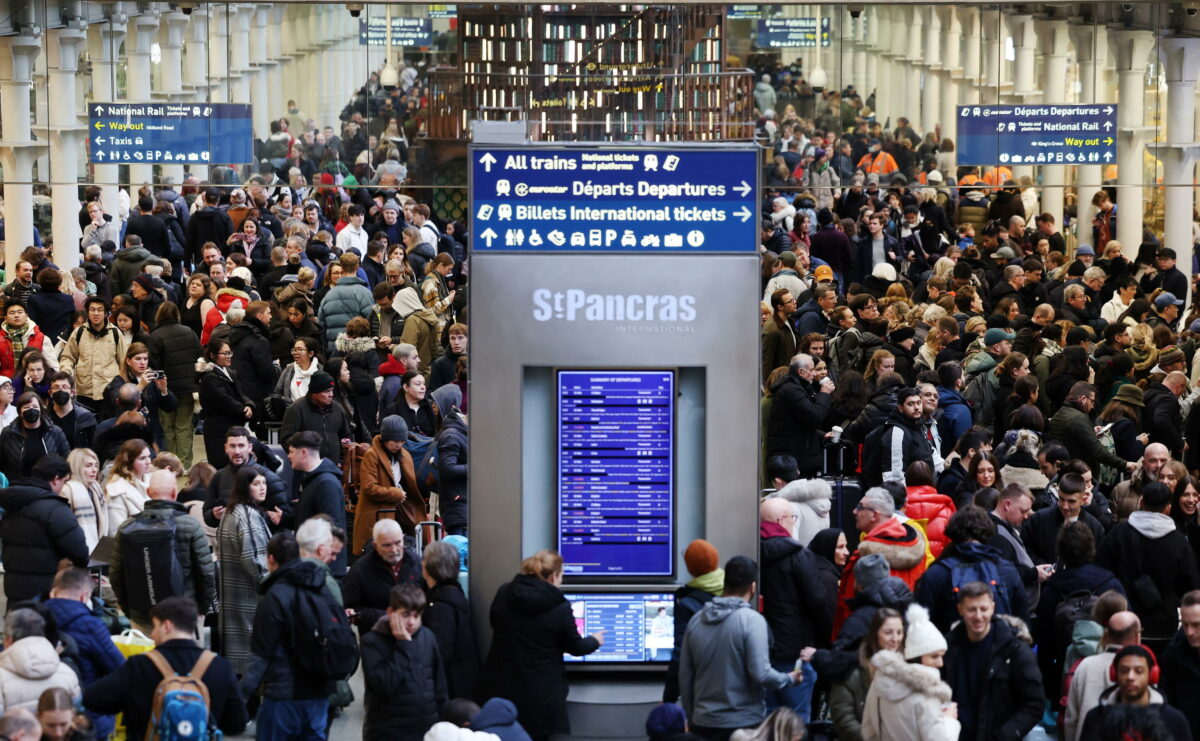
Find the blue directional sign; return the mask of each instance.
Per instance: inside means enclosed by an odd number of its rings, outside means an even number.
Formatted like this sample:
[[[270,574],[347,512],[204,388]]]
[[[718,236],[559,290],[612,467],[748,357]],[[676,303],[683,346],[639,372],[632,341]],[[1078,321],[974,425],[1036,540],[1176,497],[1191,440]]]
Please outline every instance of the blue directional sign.
[[[757,28],[757,47],[762,48],[807,47],[831,47],[831,22],[829,17],[800,17],[798,18],[775,18],[759,20]]]
[[[206,103],[143,103],[93,102],[88,104],[90,140],[89,161],[97,164],[188,163],[200,165],[254,163],[251,105]]]
[[[782,11],[782,5],[726,5],[726,18],[730,20],[749,19],[760,19]]]
[[[432,46],[432,22],[429,18],[392,17],[392,44],[397,46],[428,47]],[[387,42],[385,32],[387,17],[373,16],[369,18],[359,18],[359,45],[385,46]]]
[[[586,149],[534,146],[519,148],[472,148],[471,195],[475,215],[473,249],[492,251],[626,252],[634,253],[667,252],[756,252],[759,242],[757,207],[758,153],[753,149],[654,148]]]
[[[1026,105],[958,106],[957,111],[958,130],[957,161],[959,165],[1032,164],[1103,164],[1115,161],[1116,155],[1117,106],[1113,104],[1046,105]]]

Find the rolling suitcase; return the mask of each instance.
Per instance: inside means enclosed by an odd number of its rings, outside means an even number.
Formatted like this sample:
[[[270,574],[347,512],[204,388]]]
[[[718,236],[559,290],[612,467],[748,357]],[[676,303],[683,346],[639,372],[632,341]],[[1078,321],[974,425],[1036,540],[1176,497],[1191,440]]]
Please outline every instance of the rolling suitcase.
[[[829,526],[843,530],[849,544],[856,544],[860,535],[855,522],[854,510],[863,496],[863,490],[855,472],[856,446],[846,443],[839,442],[823,444],[823,478],[829,483],[832,491],[832,497]]]

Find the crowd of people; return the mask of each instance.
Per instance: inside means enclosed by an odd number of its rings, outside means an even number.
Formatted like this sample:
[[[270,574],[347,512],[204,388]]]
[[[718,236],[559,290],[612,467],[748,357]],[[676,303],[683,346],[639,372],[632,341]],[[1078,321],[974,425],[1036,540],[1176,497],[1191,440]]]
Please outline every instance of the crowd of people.
[[[776,155],[767,166],[761,245],[762,487],[759,561],[737,556],[726,564],[723,583],[710,582],[700,610],[677,611],[678,694],[693,733],[704,738],[797,739],[807,730],[844,741],[886,739],[1197,738],[1200,724],[1194,700],[1200,663],[1200,386],[1200,307],[1186,308],[1194,244],[1164,245],[1149,232],[1139,246],[1115,241],[1117,208],[1112,187],[1078,195],[1065,214],[1039,211],[1037,189],[1003,168],[957,167],[952,142],[935,130],[920,135],[902,117],[891,130],[865,115],[871,104],[850,89],[820,95],[805,119],[789,103],[764,113],[759,133]],[[791,93],[788,70],[776,70],[755,89],[760,106],[774,106]],[[1093,244],[1075,244],[1062,222],[1091,214]]]

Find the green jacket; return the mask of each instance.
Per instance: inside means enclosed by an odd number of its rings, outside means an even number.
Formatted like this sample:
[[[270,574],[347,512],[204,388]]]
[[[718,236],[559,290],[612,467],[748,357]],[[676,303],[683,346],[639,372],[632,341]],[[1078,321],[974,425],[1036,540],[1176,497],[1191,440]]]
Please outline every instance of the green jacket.
[[[835,736],[840,741],[862,741],[863,737],[861,727],[865,703],[871,680],[865,668],[859,666],[843,681],[833,685],[830,692],[830,710]]]
[[[1098,464],[1105,464],[1123,471],[1127,465],[1126,461],[1102,446],[1097,435],[1091,418],[1076,406],[1074,402],[1068,401],[1059,410],[1046,426],[1045,439],[1061,442],[1067,449],[1072,458],[1078,458],[1088,465],[1091,470],[1097,470]]]

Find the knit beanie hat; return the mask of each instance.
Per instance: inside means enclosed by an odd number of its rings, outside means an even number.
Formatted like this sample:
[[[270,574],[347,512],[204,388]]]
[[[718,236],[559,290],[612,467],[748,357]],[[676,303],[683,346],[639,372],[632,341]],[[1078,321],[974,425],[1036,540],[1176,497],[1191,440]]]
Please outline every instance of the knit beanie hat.
[[[662,703],[652,709],[646,721],[646,733],[652,739],[665,738],[674,734],[683,733],[686,727],[686,717],[684,711],[680,705],[673,703]]]
[[[310,378],[308,393],[313,394],[326,392],[334,388],[334,380],[331,375],[323,371],[319,371]]]
[[[904,659],[910,660],[939,651],[946,651],[947,643],[943,635],[930,620],[928,610],[920,604],[914,603],[908,607],[905,615],[907,626],[904,650]]]
[[[406,441],[408,433],[408,428],[404,419],[397,415],[389,415],[382,420],[380,430],[381,442],[386,442]]]
[[[715,546],[703,539],[696,539],[689,544],[684,553],[684,561],[689,574],[694,577],[698,577],[716,570],[719,565],[719,554]]]
[[[890,567],[885,557],[881,554],[869,554],[859,559],[854,568],[854,574],[856,585],[856,590],[860,592],[868,592],[878,588],[890,576]]]

